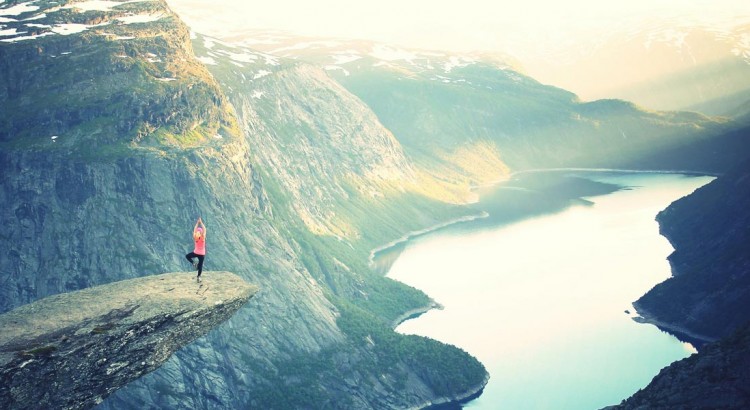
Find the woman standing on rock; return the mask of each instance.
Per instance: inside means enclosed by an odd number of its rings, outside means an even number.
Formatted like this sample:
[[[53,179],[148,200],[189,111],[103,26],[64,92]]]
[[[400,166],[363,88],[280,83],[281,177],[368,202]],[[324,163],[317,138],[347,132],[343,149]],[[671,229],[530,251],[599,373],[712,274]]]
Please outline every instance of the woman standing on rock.
[[[201,282],[201,275],[206,251],[205,250],[206,228],[202,221],[201,217],[199,217],[195,225],[193,232],[193,237],[195,244],[194,250],[186,255],[187,260],[192,264],[195,269],[196,267],[198,272],[196,278],[197,282]],[[194,257],[198,259],[197,265],[194,259]]]

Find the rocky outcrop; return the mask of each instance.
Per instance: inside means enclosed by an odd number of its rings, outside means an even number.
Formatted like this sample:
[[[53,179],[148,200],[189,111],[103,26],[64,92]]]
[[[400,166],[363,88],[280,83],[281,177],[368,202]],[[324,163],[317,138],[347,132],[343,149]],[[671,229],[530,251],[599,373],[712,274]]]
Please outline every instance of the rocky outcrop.
[[[258,287],[249,284],[236,275],[228,272],[205,272],[203,283],[196,283],[192,273],[170,273],[127,280],[48,297],[0,315],[0,402],[8,409],[54,408],[77,409],[92,407],[120,387],[158,368],[177,350],[208,332],[231,317],[258,291]]]
[[[134,140],[143,143],[159,145],[177,134],[183,142],[195,143],[200,139],[210,141],[210,137],[224,128],[231,128],[232,119],[226,102],[216,83],[202,64],[193,57],[187,28],[162,1],[88,3],[84,2],[26,3],[8,1],[1,4],[4,11],[0,33],[0,104],[0,142],[17,141],[22,136],[26,147],[42,147],[53,137],[58,137],[57,144],[80,153],[92,153],[92,148],[105,142],[127,144]],[[195,130],[205,130],[209,138],[200,138]]]
[[[746,409],[750,407],[750,336],[750,326],[744,326],[731,336],[719,342],[709,344],[699,353],[674,363],[660,372],[647,387],[639,391],[631,397],[623,401],[620,405],[608,407],[609,410],[682,409]]]
[[[249,90],[244,99],[252,113],[278,113],[265,121],[242,121],[236,129],[216,115],[234,116],[234,110],[223,111],[226,90],[239,89],[236,83],[217,84],[191,53],[188,31],[161,1],[127,2],[72,2],[42,3],[37,13],[18,14],[9,25],[46,24],[57,30],[79,28],[83,30],[0,43],[0,55],[6,63],[17,61],[19,65],[0,71],[0,83],[22,85],[13,96],[0,93],[0,110],[14,115],[0,117],[0,227],[0,239],[7,250],[0,253],[0,313],[47,296],[158,272],[177,271],[188,266],[183,256],[193,244],[189,235],[195,218],[201,214],[209,230],[207,269],[232,272],[265,290],[225,326],[175,353],[163,366],[115,392],[99,405],[101,409],[186,408],[308,408],[333,403],[340,408],[408,407],[476,387],[486,373],[472,356],[437,342],[400,336],[386,324],[410,307],[422,305],[422,293],[366,271],[368,248],[363,248],[359,264],[349,241],[311,233],[299,220],[297,210],[306,210],[312,221],[336,221],[336,227],[355,226],[331,207],[337,202],[366,217],[377,216],[386,199],[373,192],[358,193],[357,187],[378,188],[409,174],[396,140],[361,103],[331,82],[319,69],[292,67],[277,78],[265,67],[252,72],[231,63],[218,67],[231,69],[234,77],[268,81],[278,110]],[[357,322],[366,324],[360,338],[341,330],[341,309],[356,305]],[[405,215],[406,224],[390,223],[374,240],[429,222]],[[42,125],[27,129],[25,116],[54,116],[57,128]],[[403,381],[411,377],[424,387],[415,392],[404,389]],[[22,1],[7,0],[0,8],[14,7]],[[131,135],[142,125],[152,133]],[[277,133],[273,141],[260,124]],[[421,350],[421,359],[403,362]],[[238,53],[231,62],[252,58]],[[386,225],[369,220],[368,229]],[[361,196],[378,202],[355,203]],[[19,102],[34,102],[17,110]],[[310,245],[325,240],[325,248]],[[342,388],[342,379],[355,381]]]

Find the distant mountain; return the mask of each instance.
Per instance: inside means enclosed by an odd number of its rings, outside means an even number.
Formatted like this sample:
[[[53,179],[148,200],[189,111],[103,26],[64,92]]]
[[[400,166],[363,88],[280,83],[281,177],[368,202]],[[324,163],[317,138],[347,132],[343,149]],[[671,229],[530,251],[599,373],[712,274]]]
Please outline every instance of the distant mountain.
[[[559,47],[556,52],[544,52],[531,47],[527,50],[518,50],[516,54],[526,67],[527,73],[542,82],[562,87],[574,91],[585,100],[616,98],[632,101],[640,106],[658,110],[689,110],[711,115],[735,116],[738,108],[750,101],[750,21],[738,15],[736,20],[723,29],[678,19],[643,23],[639,25],[624,27],[613,26],[606,34],[580,41],[567,47]]]
[[[604,167],[639,167],[645,157],[660,156],[654,167],[660,169],[710,169],[705,163],[687,163],[680,157],[660,155],[702,141],[710,141],[711,137],[724,131],[726,121],[688,112],[662,112],[648,111],[622,100],[602,100],[584,103],[568,91],[544,85],[514,69],[512,64],[487,56],[409,50],[375,43],[303,39],[276,33],[249,32],[246,37],[239,35],[232,38],[265,50],[321,65],[338,81],[368,105],[402,145],[406,154],[422,167],[437,175],[451,175],[454,179],[466,178],[480,184],[487,170],[494,169],[498,178],[503,171],[547,167],[583,166]],[[715,154],[703,156],[706,162],[732,153],[719,148]]]

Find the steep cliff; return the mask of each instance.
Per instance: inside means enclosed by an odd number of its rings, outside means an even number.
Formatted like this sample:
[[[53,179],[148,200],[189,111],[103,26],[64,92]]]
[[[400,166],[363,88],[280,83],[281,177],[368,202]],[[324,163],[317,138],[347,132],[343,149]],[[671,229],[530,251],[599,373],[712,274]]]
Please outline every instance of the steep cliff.
[[[661,230],[675,247],[675,251],[669,256],[673,277],[655,287],[634,304],[646,319],[655,321],[662,327],[705,340],[714,340],[728,335],[750,320],[750,259],[746,245],[750,239],[750,215],[747,211],[750,207],[750,161],[746,161],[731,172],[718,178],[690,195],[675,202],[657,216]]]
[[[374,123],[375,117],[361,106],[346,109],[353,100],[334,100],[339,118],[358,118],[337,135],[329,124],[315,124],[319,133],[308,134],[311,146],[328,137],[334,152],[350,156],[318,166],[310,162],[320,179],[297,176],[317,154],[296,158],[297,149],[261,152],[268,134],[240,123],[224,89],[194,56],[187,29],[161,1],[64,3],[7,1],[0,4],[3,13],[0,55],[4,65],[0,72],[2,113],[0,149],[0,226],[0,240],[7,251],[0,254],[3,278],[0,282],[0,311],[6,311],[44,297],[160,271],[180,271],[189,267],[183,256],[192,246],[190,232],[194,219],[201,214],[210,231],[206,269],[231,271],[265,289],[226,326],[178,352],[159,369],[121,389],[102,403],[101,408],[308,407],[327,403],[342,408],[411,407],[445,397],[458,397],[482,387],[488,376],[481,365],[465,352],[428,339],[398,336],[390,327],[391,320],[410,308],[430,302],[423,293],[367,272],[366,251],[352,252],[351,243],[328,234],[342,224],[326,210],[328,197],[341,203],[357,183],[369,188],[411,178],[392,136]],[[280,76],[279,103],[300,105],[307,80],[325,85],[328,79],[301,67]],[[278,112],[291,128],[305,126],[290,113]],[[445,214],[427,212],[425,218],[408,223],[423,226]],[[366,130],[358,144],[349,144],[358,123]],[[332,164],[347,164],[341,175],[328,173]],[[394,222],[379,238],[403,230]],[[359,214],[376,213],[378,207],[358,209]]]
[[[259,290],[230,272],[210,272],[210,278],[198,285],[190,273],[170,273],[127,280],[48,297],[0,315],[0,382],[0,400],[6,409],[60,408],[80,409],[93,407],[117,389],[162,365],[178,349],[209,332],[237,312]]]
[[[620,405],[608,407],[609,410],[648,409],[675,409],[679,408],[702,409],[746,409],[750,404],[750,393],[747,389],[750,378],[750,328],[747,324],[725,339],[708,345],[699,353],[674,363],[661,371],[646,388],[640,390],[631,397],[623,401]]]

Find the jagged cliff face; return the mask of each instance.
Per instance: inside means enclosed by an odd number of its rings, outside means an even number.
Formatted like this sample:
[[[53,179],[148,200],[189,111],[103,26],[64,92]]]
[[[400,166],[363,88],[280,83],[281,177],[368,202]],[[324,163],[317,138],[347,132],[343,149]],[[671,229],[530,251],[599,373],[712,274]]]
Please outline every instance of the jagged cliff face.
[[[705,340],[713,340],[727,336],[750,320],[750,261],[746,246],[750,237],[750,216],[747,211],[750,206],[750,164],[747,160],[736,168],[690,195],[675,202],[657,216],[661,230],[676,249],[669,257],[673,272],[673,277],[658,285],[637,301],[635,305],[648,318],[654,319],[664,327]],[[747,159],[750,155],[747,145],[743,151]],[[745,140],[750,135],[746,129]]]
[[[382,189],[400,189],[415,182],[415,171],[407,160],[400,145],[389,131],[382,126],[369,108],[316,67],[276,57],[202,36],[197,36],[194,42],[197,55],[207,66],[225,89],[236,110],[241,125],[245,131],[254,157],[277,182],[289,200],[288,205],[304,222],[309,229],[316,234],[352,236],[354,227],[340,215],[336,215],[337,202],[353,196],[384,196]]]
[[[163,274],[122,281],[49,297],[21,307],[0,316],[3,332],[0,336],[0,399],[6,409],[58,408],[71,409],[90,408],[124,385],[159,367],[178,349],[210,331],[233,315],[259,290],[230,272],[216,272],[211,278],[199,283],[190,280],[191,273]]]
[[[182,353],[152,378],[172,387],[167,393],[154,390],[154,385],[140,385],[143,401],[159,399],[166,403],[202,402],[203,383],[184,383],[182,374],[197,368],[207,380],[225,379],[227,383],[209,388],[221,403],[247,403],[248,397],[236,393],[238,385],[260,383],[263,371],[245,370],[228,377],[226,361],[263,368],[252,361],[293,354],[312,353],[343,339],[335,323],[336,311],[285,240],[270,223],[273,213],[259,176],[250,160],[247,142],[231,129],[232,119],[222,120],[222,98],[215,83],[195,58],[185,53],[190,47],[187,30],[159,1],[132,4],[157,8],[162,17],[140,17],[145,23],[103,26],[118,33],[119,38],[97,37],[98,48],[83,40],[98,35],[88,30],[59,39],[57,34],[3,44],[0,48],[6,62],[16,61],[30,50],[46,50],[49,43],[66,40],[65,54],[53,58],[43,53],[35,54],[13,70],[3,72],[4,90],[22,72],[85,71],[92,66],[116,72],[88,77],[84,82],[101,92],[70,107],[72,113],[83,107],[109,106],[114,99],[107,85],[127,83],[123,91],[136,105],[143,104],[143,112],[115,110],[116,114],[94,112],[92,121],[105,124],[104,131],[93,130],[59,115],[58,138],[22,131],[24,122],[4,122],[2,160],[3,241],[9,248],[0,258],[8,279],[2,285],[2,311],[48,295],[151,273],[184,269],[188,267],[183,255],[193,248],[189,234],[196,216],[203,215],[211,232],[206,270],[236,269],[237,273],[266,289],[254,312],[239,313],[237,321],[244,324],[196,345],[191,352]],[[120,43],[145,47],[144,53],[131,56],[135,67],[149,66],[149,60],[174,61],[181,66],[172,75],[200,67],[202,74],[183,86],[180,80],[164,81],[136,69],[120,73],[99,59],[85,60],[93,50],[107,57],[104,62],[119,62]],[[150,117],[160,111],[149,104],[162,98],[167,83],[176,112],[174,124],[165,118],[162,129],[153,129]],[[75,82],[57,84],[53,75],[49,81],[33,81],[40,94],[74,94],[78,89]],[[228,339],[234,353],[200,361],[180,359],[206,350],[215,351],[214,344],[226,345]],[[4,114],[19,115],[30,112],[16,102],[29,96],[23,92],[14,97],[7,93],[2,100]],[[34,20],[41,24],[79,17],[79,12],[61,8],[57,11],[45,10],[46,19]],[[65,112],[65,104],[58,106],[39,100],[35,112]],[[182,133],[180,118],[190,118],[204,126]],[[158,40],[141,45],[143,36]],[[132,132],[145,129],[154,131],[147,135]],[[204,99],[203,88],[212,90],[208,99]],[[142,14],[128,12],[137,21]],[[66,55],[81,60],[65,61]],[[128,125],[120,133],[119,124]]]
[[[0,257],[6,279],[0,286],[0,308],[5,311],[46,296],[156,272],[189,270],[183,255],[192,249],[190,234],[195,218],[201,214],[208,227],[207,279],[217,270],[230,270],[264,289],[224,327],[180,351],[159,370],[127,386],[102,403],[101,408],[260,407],[308,406],[312,403],[332,403],[343,408],[404,407],[426,405],[439,398],[452,399],[487,382],[483,367],[466,353],[426,339],[400,337],[385,325],[406,309],[428,301],[424,295],[373,275],[364,278],[340,260],[337,275],[350,278],[342,295],[360,295],[345,317],[368,318],[364,330],[352,319],[342,331],[341,307],[349,304],[331,296],[330,284],[319,282],[324,273],[310,274],[310,260],[321,256],[317,249],[304,246],[288,232],[352,232],[326,208],[330,202],[365,196],[377,187],[395,189],[414,174],[394,139],[356,99],[338,89],[326,90],[327,79],[319,71],[304,67],[286,67],[266,90],[290,110],[253,107],[253,97],[234,100],[236,111],[214,78],[193,54],[187,30],[161,1],[109,3],[95,2],[55,5],[41,1],[33,3],[3,2],[4,29],[0,52],[5,65],[0,78],[3,85],[0,154],[1,239],[7,250]],[[331,96],[337,121],[321,122],[314,111]],[[391,302],[386,313],[367,311],[384,299]],[[304,104],[308,83],[321,95]],[[315,163],[317,156],[332,155],[336,161]],[[281,125],[306,131],[276,132]],[[334,242],[333,249],[349,249],[351,244]],[[424,347],[417,356],[403,346]],[[405,293],[414,300],[397,301]],[[270,115],[263,122],[252,115]],[[447,353],[450,361],[435,359]],[[295,142],[284,148],[286,137]]]
[[[2,30],[0,36],[0,69],[3,73],[0,91],[0,107],[4,113],[0,123],[0,141],[42,148],[55,136],[57,146],[99,156],[103,145],[111,152],[123,144],[149,137],[162,141],[175,134],[196,139],[198,134],[188,134],[193,130],[212,136],[231,124],[231,117],[217,85],[203,66],[192,55],[187,30],[168,9],[165,3],[157,1],[122,2],[72,2],[68,3],[7,1],[2,4]],[[184,105],[190,105],[192,110],[183,110]]]
[[[744,325],[727,338],[709,345],[700,353],[676,362],[660,371],[650,384],[616,406],[607,407],[608,410],[616,410],[662,408],[668,409],[682,408],[739,409],[749,408],[750,402],[747,392],[747,384],[750,379],[750,327]]]

